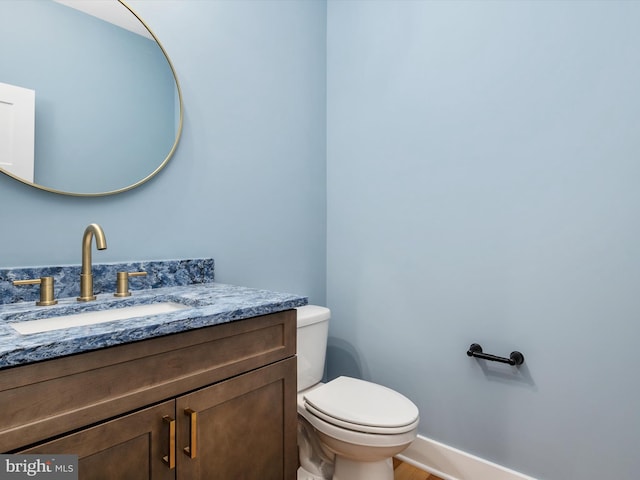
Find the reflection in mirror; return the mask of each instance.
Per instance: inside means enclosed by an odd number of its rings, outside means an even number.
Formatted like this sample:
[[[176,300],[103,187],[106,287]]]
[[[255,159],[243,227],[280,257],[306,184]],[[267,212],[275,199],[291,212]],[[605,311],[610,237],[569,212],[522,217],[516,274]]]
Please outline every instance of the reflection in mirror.
[[[0,83],[7,86],[0,90],[0,135],[0,171],[20,180],[51,191],[76,195],[103,195],[127,190],[147,180],[166,164],[175,149],[180,135],[182,114],[180,92],[173,69],[161,46],[127,6],[117,0],[74,2],[87,5],[103,3],[115,5],[123,21],[133,19],[143,28],[144,36],[66,5],[73,2],[48,0],[0,0],[0,44],[4,45],[0,54]],[[7,94],[11,87],[35,92],[35,134],[31,134],[33,166],[33,179],[17,170],[18,153],[30,135],[15,127],[22,116],[21,104]]]

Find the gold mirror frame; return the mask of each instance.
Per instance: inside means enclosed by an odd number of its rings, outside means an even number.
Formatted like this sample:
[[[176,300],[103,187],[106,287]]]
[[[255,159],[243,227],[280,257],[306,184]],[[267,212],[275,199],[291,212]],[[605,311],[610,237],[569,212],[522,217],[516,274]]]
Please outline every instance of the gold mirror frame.
[[[158,167],[145,177],[138,181],[128,186],[110,191],[94,193],[82,193],[62,191],[25,180],[1,168],[0,172],[22,183],[35,188],[53,193],[70,196],[83,197],[98,197],[112,195],[125,192],[135,188],[147,182],[158,174],[167,164],[172,157],[178,145],[181,136],[183,124],[183,100],[180,85],[175,70],[171,61],[160,41],[149,27],[133,9],[122,0],[115,0],[128,10],[146,29],[152,37],[160,49],[166,60],[174,78],[178,98],[179,108],[179,120],[175,140],[168,154]]]

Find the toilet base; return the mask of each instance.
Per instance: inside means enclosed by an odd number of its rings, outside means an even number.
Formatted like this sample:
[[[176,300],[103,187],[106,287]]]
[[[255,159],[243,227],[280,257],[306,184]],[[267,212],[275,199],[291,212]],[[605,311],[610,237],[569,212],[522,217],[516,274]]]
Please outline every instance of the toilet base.
[[[297,471],[297,480],[326,480],[324,477],[316,475],[308,471],[303,467],[299,467]]]
[[[348,458],[336,455],[335,462],[335,467],[333,480],[394,480],[393,462],[391,458],[374,462],[369,462],[355,461]]]

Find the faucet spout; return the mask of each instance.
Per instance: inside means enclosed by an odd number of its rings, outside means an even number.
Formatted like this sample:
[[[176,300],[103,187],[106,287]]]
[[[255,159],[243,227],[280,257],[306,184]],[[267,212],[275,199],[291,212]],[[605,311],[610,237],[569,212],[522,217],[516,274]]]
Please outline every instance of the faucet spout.
[[[76,299],[79,301],[91,301],[96,299],[93,290],[92,257],[91,246],[94,237],[97,250],[105,250],[107,247],[105,234],[101,226],[94,223],[87,226],[84,232],[82,243],[82,263],[80,279],[80,296]]]

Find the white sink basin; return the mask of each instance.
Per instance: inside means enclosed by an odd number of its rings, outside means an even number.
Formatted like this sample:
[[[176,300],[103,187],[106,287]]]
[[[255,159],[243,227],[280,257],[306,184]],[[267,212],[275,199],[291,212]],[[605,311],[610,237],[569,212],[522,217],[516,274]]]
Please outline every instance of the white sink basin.
[[[191,308],[182,304],[174,302],[160,302],[143,305],[140,305],[74,314],[13,323],[8,324],[21,334],[26,335],[67,328],[103,323],[117,320],[121,320],[160,314],[167,313],[183,309]]]

